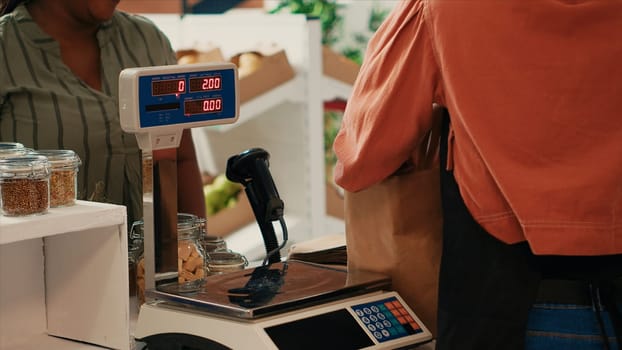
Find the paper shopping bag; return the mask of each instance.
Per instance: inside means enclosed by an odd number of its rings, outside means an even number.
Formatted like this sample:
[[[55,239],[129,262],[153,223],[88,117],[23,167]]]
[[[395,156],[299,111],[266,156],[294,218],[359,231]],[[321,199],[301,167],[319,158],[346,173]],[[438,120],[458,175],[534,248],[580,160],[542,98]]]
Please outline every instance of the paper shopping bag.
[[[402,297],[433,335],[436,333],[438,277],[442,244],[442,214],[440,198],[439,168],[435,166],[424,170],[411,171],[405,174],[393,176],[382,182],[369,188],[355,193],[345,192],[345,221],[348,270],[365,270],[385,273],[392,278],[392,286]]]

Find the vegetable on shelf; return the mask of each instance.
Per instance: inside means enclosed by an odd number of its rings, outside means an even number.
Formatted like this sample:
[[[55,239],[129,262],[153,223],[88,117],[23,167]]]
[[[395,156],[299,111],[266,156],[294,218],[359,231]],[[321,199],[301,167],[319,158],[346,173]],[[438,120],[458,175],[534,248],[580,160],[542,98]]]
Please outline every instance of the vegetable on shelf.
[[[242,187],[239,183],[235,183],[227,179],[223,173],[215,177],[212,183],[204,185],[203,191],[204,193],[206,208],[206,212],[208,216],[215,214],[225,208],[229,208],[234,207],[237,203],[239,193],[242,189]]]

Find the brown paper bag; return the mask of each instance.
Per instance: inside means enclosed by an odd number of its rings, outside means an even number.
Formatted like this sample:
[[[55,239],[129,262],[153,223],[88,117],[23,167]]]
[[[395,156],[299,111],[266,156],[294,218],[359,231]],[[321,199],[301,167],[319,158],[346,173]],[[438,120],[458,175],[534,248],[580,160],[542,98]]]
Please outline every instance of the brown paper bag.
[[[439,188],[439,168],[414,171],[403,175],[394,176],[377,185],[356,193],[345,192],[345,215],[348,270],[367,270],[384,273],[392,277],[392,288],[397,291],[434,336],[436,332],[438,277],[442,244],[442,215]]]
[[[346,191],[344,200],[347,255],[347,266],[349,271],[360,270],[367,270],[386,274],[392,278],[392,286],[402,297],[429,330],[436,336],[438,276],[439,272],[442,246],[442,214],[440,190],[440,174],[438,154],[438,143],[440,139],[440,123],[443,110],[436,105],[434,111],[437,124],[430,132],[427,139],[414,154],[416,165],[409,170],[401,172],[370,188],[354,193]]]

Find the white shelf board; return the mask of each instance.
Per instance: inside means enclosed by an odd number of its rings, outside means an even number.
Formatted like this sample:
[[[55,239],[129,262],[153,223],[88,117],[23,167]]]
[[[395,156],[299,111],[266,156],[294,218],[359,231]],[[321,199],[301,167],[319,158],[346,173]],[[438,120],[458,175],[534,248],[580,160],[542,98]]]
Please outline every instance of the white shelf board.
[[[352,85],[346,83],[328,76],[323,76],[321,83],[322,86],[320,90],[322,94],[322,101],[329,101],[335,99],[339,99],[348,100],[352,92]]]
[[[22,217],[14,217],[0,216],[0,244],[6,244],[30,239],[39,238],[72,232],[123,224],[125,222],[126,210],[125,206],[85,201],[78,201],[75,205],[70,207],[54,208],[50,208],[48,212],[41,215]]]
[[[214,126],[209,128],[223,132],[230,130],[237,127],[245,122],[261,115],[265,112],[276,106],[288,101],[295,102],[300,102],[304,97],[304,81],[298,74],[296,77],[244,103],[240,107],[240,114],[237,123]]]

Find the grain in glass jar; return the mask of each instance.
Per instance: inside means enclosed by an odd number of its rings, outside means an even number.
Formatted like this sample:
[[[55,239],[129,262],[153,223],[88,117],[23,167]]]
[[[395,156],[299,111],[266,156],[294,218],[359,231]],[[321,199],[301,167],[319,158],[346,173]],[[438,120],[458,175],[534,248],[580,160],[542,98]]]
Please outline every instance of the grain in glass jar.
[[[81,161],[78,155],[73,150],[38,150],[30,153],[47,157],[50,164],[51,175],[50,176],[50,208],[62,207],[71,206],[75,204],[77,196],[77,175]]]
[[[50,206],[49,180],[50,178],[50,166],[49,162],[45,156],[28,155],[12,157],[0,159],[0,205],[3,216],[25,216],[43,214],[47,212]]]

